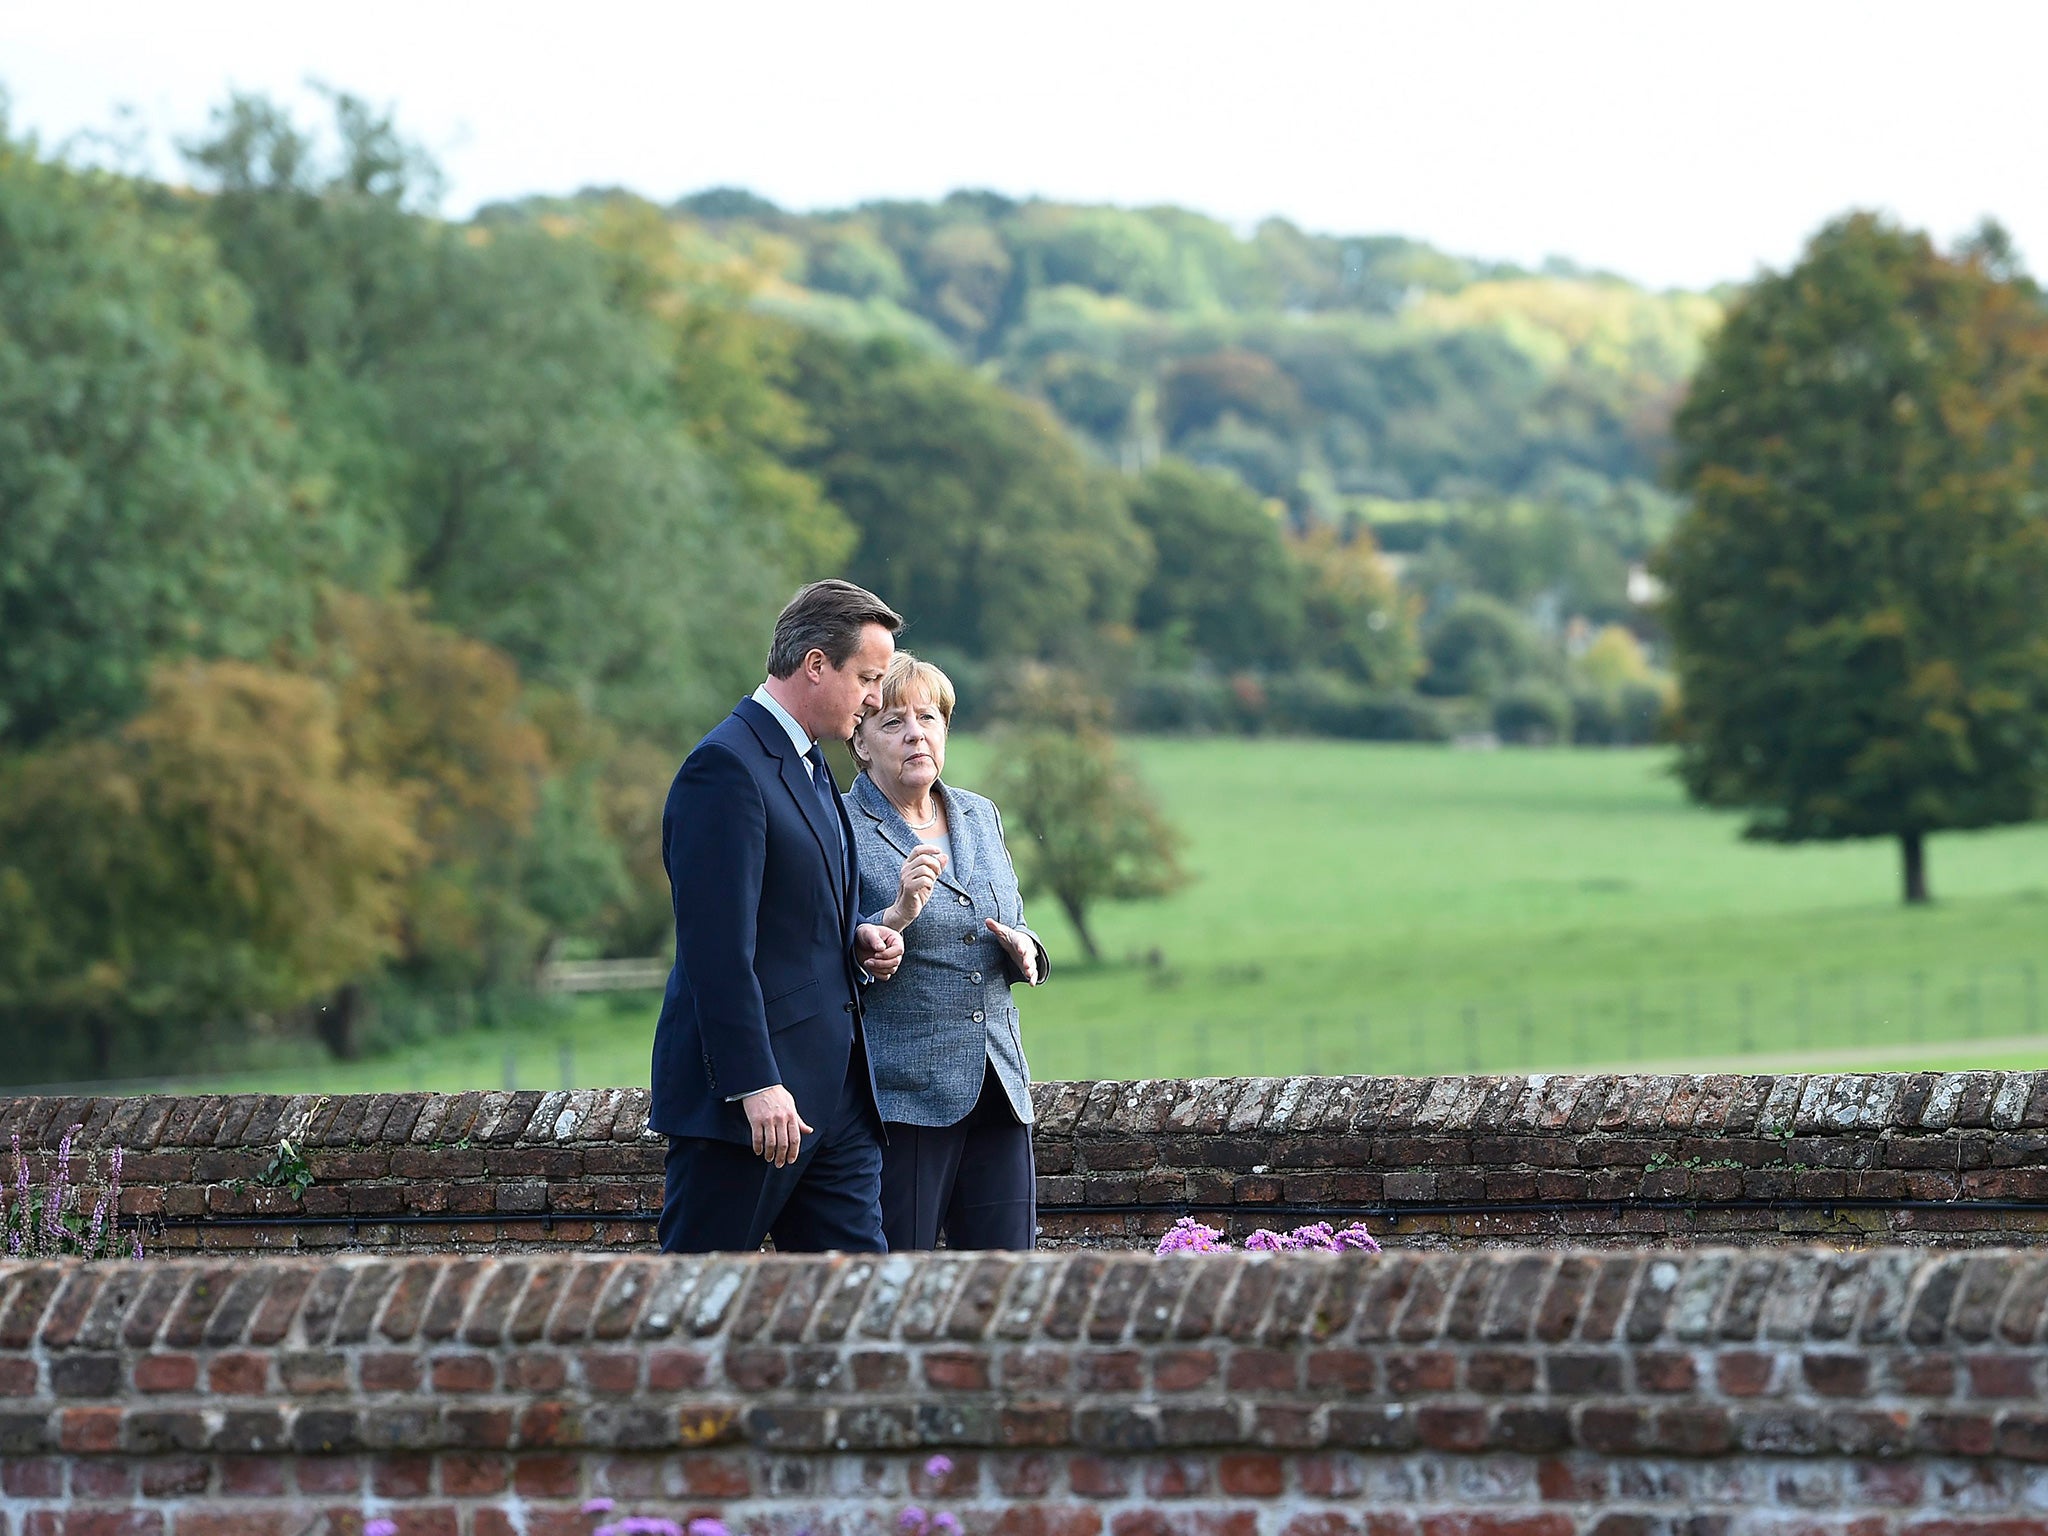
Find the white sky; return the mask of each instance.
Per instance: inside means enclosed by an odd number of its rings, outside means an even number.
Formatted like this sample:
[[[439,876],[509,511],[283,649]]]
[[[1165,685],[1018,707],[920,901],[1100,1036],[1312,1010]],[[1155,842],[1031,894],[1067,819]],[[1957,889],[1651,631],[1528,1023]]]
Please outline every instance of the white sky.
[[[791,208],[841,206],[873,196],[931,197],[962,185],[1085,201],[1182,204],[1246,225],[1275,212],[1317,231],[1409,234],[1458,252],[1535,263],[1552,252],[1658,285],[1701,286],[1785,264],[1820,221],[1850,206],[1881,206],[1947,240],[1994,214],[2038,265],[2048,264],[2048,114],[2041,107],[2048,7],[2039,0],[1767,0],[1418,1],[1408,4],[1097,0],[668,4],[327,0],[0,0],[0,81],[13,96],[12,123],[52,143],[133,107],[167,170],[170,139],[197,131],[229,87],[296,96],[309,75],[391,106],[449,172],[448,212],[527,192],[619,183],[661,200],[714,184],[743,184]]]

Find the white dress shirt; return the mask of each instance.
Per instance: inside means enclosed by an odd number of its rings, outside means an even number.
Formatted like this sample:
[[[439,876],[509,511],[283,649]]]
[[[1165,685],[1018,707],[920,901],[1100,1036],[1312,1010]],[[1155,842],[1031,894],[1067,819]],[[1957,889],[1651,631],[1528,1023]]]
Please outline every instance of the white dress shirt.
[[[753,699],[771,713],[782,726],[804,761],[807,774],[815,780],[815,773],[808,755],[815,743],[805,730],[776,698],[764,683],[752,695]]]

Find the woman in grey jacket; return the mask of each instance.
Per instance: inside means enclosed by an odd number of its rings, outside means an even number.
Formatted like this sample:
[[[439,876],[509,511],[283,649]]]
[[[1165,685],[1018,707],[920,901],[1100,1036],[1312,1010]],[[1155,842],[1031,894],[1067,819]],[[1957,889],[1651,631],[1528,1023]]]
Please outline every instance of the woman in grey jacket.
[[[849,743],[860,770],[847,799],[860,864],[860,911],[903,934],[906,956],[892,980],[866,989],[864,1030],[887,1134],[882,1175],[882,1229],[890,1251],[934,1248],[942,1234],[952,1249],[1029,1249],[1035,1244],[1036,1208],[1028,1071],[1010,987],[1043,981],[1048,964],[1043,945],[1025,922],[1018,886],[993,802],[940,781],[955,691],[940,669],[899,650],[882,680],[880,709],[864,716]]]

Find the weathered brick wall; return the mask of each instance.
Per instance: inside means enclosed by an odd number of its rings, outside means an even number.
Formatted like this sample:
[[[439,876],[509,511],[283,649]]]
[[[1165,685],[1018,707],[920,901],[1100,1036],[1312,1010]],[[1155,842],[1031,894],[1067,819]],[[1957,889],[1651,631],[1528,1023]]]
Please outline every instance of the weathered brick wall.
[[[905,1502],[954,1513],[969,1536],[1548,1536],[1771,1532],[2011,1536],[2048,1531],[2048,1255],[1745,1248],[1640,1254],[1564,1251],[1185,1257],[1080,1253],[678,1260],[646,1255],[235,1257],[96,1266],[0,1266],[0,1533],[243,1536],[360,1529],[368,1518],[395,1518],[402,1536],[548,1536],[589,1530],[583,1500],[613,1498],[617,1515],[720,1516],[737,1532],[885,1532]],[[923,1470],[935,1450],[953,1458],[950,1473]]]
[[[1955,1245],[2009,1242],[2048,1230],[2048,1072],[1950,1074],[1639,1077],[1307,1078],[1038,1084],[1044,1240],[1061,1245],[1141,1246],[1187,1211],[1234,1229],[1361,1213],[1382,1237],[1401,1244],[1847,1241]],[[645,1133],[646,1091],[617,1089],[561,1093],[0,1100],[0,1133],[48,1149],[77,1121],[87,1142],[130,1148],[128,1210],[165,1218],[160,1246],[500,1248],[646,1246],[660,1197],[661,1143]],[[315,1181],[300,1198],[259,1181],[279,1138],[302,1131]]]

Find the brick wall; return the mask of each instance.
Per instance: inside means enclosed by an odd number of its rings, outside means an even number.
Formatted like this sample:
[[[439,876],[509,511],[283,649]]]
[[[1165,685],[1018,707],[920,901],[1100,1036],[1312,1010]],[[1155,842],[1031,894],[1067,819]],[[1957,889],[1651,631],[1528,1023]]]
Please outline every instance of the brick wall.
[[[611,1497],[617,1515],[712,1516],[761,1536],[889,1531],[905,1502],[953,1513],[969,1536],[1537,1536],[1831,1532],[1874,1536],[2048,1533],[2048,1254],[1702,1248],[1643,1255],[1586,1250],[1173,1258],[1085,1253],[677,1260],[645,1255],[231,1257],[92,1266],[0,1266],[0,1536],[284,1536],[396,1519],[401,1536],[553,1536],[590,1530],[583,1500]]]
[[[1384,1240],[1405,1244],[1839,1241],[1953,1245],[2006,1243],[2048,1230],[2048,1072],[1951,1074],[1638,1077],[1307,1078],[1037,1084],[1044,1240],[1057,1245],[1138,1246],[1188,1210],[1238,1230],[1360,1213]],[[660,1142],[645,1133],[645,1090],[562,1092],[0,1100],[0,1133],[46,1149],[81,1120],[86,1141],[130,1149],[128,1208],[166,1220],[159,1246],[208,1249],[342,1247],[537,1249],[646,1246],[660,1194]],[[259,1181],[280,1136],[303,1131],[314,1181],[301,1198]]]

